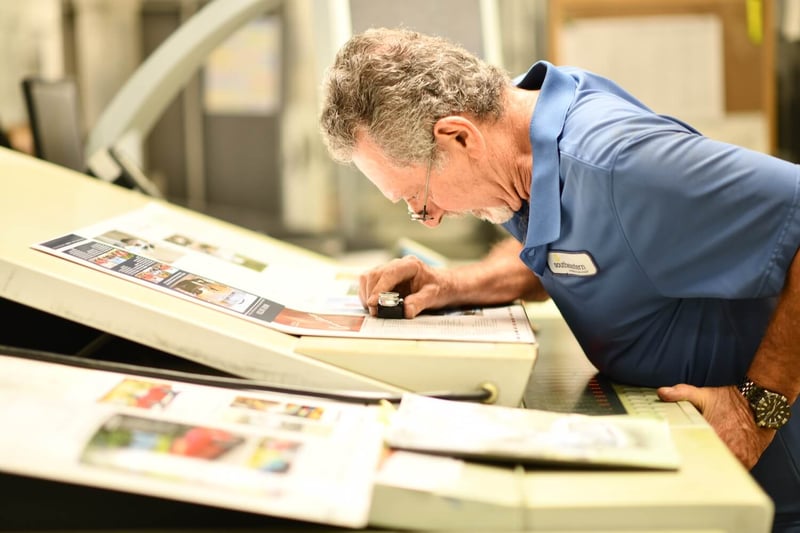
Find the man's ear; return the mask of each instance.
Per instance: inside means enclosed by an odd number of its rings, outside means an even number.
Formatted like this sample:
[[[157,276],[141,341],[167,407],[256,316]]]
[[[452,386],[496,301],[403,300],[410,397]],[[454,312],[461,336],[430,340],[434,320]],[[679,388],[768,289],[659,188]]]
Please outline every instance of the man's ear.
[[[468,156],[475,159],[480,159],[486,150],[485,140],[481,131],[472,121],[464,117],[456,115],[451,115],[439,119],[434,125],[433,131],[437,144],[441,149],[457,151],[460,150],[465,150]]]

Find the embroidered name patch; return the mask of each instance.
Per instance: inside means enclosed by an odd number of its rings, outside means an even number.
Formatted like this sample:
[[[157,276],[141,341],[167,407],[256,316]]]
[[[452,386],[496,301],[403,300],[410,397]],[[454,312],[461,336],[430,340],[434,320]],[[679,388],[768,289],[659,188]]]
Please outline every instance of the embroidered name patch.
[[[548,266],[553,274],[580,276],[594,276],[597,272],[597,268],[591,256],[585,252],[573,252],[551,251],[548,255]]]

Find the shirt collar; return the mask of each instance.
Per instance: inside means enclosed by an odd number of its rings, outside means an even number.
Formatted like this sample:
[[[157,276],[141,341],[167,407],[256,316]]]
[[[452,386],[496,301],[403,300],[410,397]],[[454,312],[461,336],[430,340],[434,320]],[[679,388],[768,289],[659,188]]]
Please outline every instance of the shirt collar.
[[[561,218],[559,156],[558,143],[569,107],[573,101],[577,84],[574,78],[560,71],[548,62],[540,61],[533,65],[527,73],[514,81],[521,88],[540,91],[538,99],[530,125],[530,136],[534,160],[532,167],[530,208],[518,211],[517,215],[528,215],[525,248],[535,248],[555,241],[560,235]],[[536,259],[543,260],[543,256]]]

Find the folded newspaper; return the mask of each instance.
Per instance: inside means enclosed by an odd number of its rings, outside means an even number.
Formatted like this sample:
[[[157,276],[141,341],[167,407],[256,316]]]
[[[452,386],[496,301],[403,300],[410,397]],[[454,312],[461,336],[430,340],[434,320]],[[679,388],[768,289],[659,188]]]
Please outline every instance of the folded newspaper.
[[[680,459],[674,444],[666,421],[654,418],[625,415],[597,416],[562,413],[450,401],[406,393],[402,399],[400,406],[392,416],[385,438],[388,445],[395,448],[489,461],[505,461],[530,464],[575,465],[586,467],[615,467],[674,470],[680,466]]]

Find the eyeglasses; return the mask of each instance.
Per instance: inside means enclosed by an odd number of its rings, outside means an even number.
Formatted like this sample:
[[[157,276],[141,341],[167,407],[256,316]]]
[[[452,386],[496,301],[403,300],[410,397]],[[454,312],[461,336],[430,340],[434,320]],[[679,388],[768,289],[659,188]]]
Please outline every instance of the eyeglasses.
[[[429,187],[429,183],[432,166],[433,158],[429,158],[426,175],[422,210],[418,212],[413,211],[409,205],[408,209],[408,213],[412,221],[424,222],[433,218],[427,214],[427,204]]]

